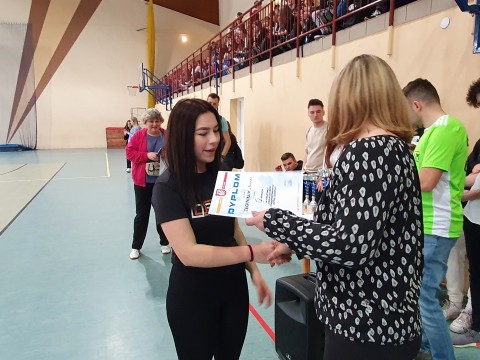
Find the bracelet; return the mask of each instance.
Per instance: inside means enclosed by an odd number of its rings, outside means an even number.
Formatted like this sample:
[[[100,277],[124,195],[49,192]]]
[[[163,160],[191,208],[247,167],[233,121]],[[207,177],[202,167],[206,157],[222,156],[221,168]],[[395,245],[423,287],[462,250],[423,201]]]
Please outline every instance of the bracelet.
[[[253,250],[251,245],[247,245],[250,252],[250,260],[248,261],[252,262],[254,259],[254,255]]]

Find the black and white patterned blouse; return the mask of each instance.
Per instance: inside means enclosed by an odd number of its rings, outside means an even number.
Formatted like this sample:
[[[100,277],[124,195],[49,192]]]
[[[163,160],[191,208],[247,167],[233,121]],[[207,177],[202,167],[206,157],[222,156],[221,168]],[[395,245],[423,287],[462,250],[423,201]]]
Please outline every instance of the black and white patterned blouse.
[[[406,143],[397,137],[381,135],[355,140],[347,146],[335,166],[330,185],[321,200],[313,221],[298,217],[290,212],[277,209],[268,210],[264,218],[265,231],[268,236],[284,243],[299,256],[315,260],[317,264],[317,282],[315,302],[318,317],[336,333],[354,341],[368,342],[380,344],[403,344],[421,335],[421,327],[418,300],[423,270],[423,229],[420,184],[414,160]]]

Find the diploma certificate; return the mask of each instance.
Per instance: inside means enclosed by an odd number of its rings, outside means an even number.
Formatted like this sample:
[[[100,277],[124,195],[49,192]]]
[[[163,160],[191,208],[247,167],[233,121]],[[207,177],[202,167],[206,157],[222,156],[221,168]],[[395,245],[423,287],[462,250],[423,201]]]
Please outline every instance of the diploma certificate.
[[[210,207],[209,214],[242,218],[248,218],[252,216],[252,211],[259,211],[274,207],[289,210],[298,215],[302,215],[302,196],[303,176],[301,171],[277,172],[231,172],[219,171]]]

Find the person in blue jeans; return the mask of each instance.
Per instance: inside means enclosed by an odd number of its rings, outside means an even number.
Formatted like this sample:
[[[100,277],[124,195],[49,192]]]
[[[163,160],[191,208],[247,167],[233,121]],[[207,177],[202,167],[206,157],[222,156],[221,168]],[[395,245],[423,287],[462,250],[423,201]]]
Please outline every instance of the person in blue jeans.
[[[413,152],[419,174],[422,197],[422,204],[424,227],[424,273],[419,302],[422,321],[422,344],[420,357],[430,352],[433,360],[455,360],[453,348],[447,324],[438,299],[441,281],[445,278],[449,253],[461,234],[463,225],[463,212],[461,201],[465,180],[465,164],[468,153],[468,138],[463,124],[452,116],[445,113],[441,106],[439,96],[435,88],[427,79],[416,79],[408,84],[403,90],[411,106],[412,118],[417,125],[422,125],[425,130]]]

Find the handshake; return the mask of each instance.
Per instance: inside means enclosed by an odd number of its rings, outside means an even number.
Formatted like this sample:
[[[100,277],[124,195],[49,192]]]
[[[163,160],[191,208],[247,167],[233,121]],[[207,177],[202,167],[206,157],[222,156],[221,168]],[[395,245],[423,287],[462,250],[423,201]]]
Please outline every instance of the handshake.
[[[290,261],[291,259],[292,252],[289,247],[277,241],[273,240],[271,241],[263,242],[252,246],[253,254],[253,260],[258,263],[270,264],[271,266],[280,265]],[[252,217],[245,220],[247,226],[256,226],[260,231],[265,232],[265,229],[263,223],[263,218],[267,210],[257,212],[253,210]]]
[[[260,243],[252,246],[253,254],[253,258],[255,262],[259,263],[268,264],[272,267],[276,265],[280,265],[291,261],[292,251],[285,245],[277,241],[273,240]]]

